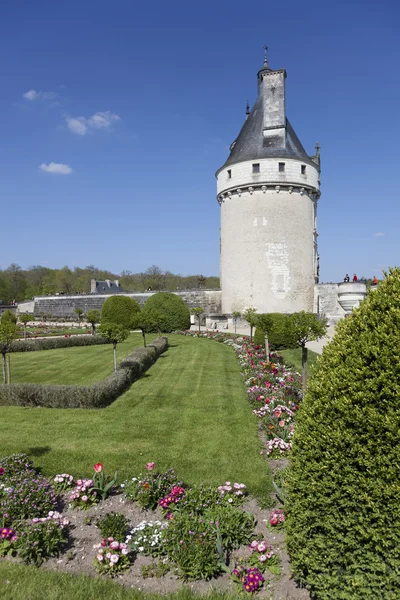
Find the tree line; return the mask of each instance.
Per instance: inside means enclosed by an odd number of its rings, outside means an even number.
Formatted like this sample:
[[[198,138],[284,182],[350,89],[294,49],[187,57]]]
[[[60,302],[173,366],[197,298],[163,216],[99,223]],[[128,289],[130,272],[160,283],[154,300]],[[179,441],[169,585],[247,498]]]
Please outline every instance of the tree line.
[[[219,277],[214,276],[206,277],[201,274],[184,276],[165,271],[154,264],[142,273],[134,273],[128,270],[122,271],[120,275],[90,265],[84,268],[76,267],[72,269],[66,266],[60,269],[53,269],[38,265],[23,269],[18,264],[12,264],[7,268],[0,271],[0,299],[4,304],[30,299],[36,296],[41,296],[57,294],[80,294],[89,293],[91,280],[118,280],[126,292],[142,292],[150,289],[156,291],[171,291],[189,289],[219,289]]]

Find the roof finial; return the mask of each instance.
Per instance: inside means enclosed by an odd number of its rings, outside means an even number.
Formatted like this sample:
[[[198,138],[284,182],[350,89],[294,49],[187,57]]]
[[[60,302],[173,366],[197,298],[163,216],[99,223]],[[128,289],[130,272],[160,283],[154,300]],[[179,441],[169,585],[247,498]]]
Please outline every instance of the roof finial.
[[[246,115],[247,117],[250,113],[250,109],[248,100],[247,99],[246,108]]]
[[[263,49],[264,47],[264,66],[270,66],[268,65],[267,56],[268,46],[264,44]]]
[[[316,156],[319,157],[320,155],[320,146],[318,142],[316,142],[315,151],[316,149]]]

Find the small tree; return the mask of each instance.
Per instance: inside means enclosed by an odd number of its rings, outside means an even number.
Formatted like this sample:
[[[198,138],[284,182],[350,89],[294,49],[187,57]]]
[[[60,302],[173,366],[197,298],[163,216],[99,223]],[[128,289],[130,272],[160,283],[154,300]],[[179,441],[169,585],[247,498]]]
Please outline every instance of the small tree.
[[[308,349],[306,348],[306,344],[311,341],[317,340],[326,335],[327,329],[327,323],[326,319],[322,320],[315,314],[302,311],[297,313],[292,314],[289,319],[289,326],[292,331],[298,346],[300,346],[302,350],[302,378],[303,396],[304,394],[306,385],[307,371]]]
[[[96,331],[96,324],[101,322],[100,321],[100,311],[99,311],[95,309],[91,309],[93,310],[89,310],[86,317],[87,321],[91,324],[92,330],[92,335],[95,335]]]
[[[195,318],[197,318],[198,322],[198,327],[200,333],[201,321],[201,316],[204,312],[204,308],[200,307],[196,307],[191,310],[192,314],[194,314]]]
[[[103,337],[109,342],[113,344],[114,358],[114,372],[118,371],[117,370],[117,353],[116,351],[118,342],[119,344],[126,340],[130,333],[129,329],[125,328],[121,325],[113,324],[102,324],[99,328],[99,334]]]
[[[233,310],[232,315],[234,326],[234,332],[236,335],[237,321],[241,316],[241,313],[238,311],[234,311]]]
[[[23,324],[24,328],[24,339],[26,339],[26,338],[27,330],[26,332],[28,322],[29,322],[32,320],[33,316],[27,313],[22,313],[24,314],[19,315],[19,321]]]
[[[79,308],[75,308],[74,311],[77,316],[78,320],[78,326],[80,329],[80,324],[81,318],[84,312],[83,310]]]
[[[15,323],[7,322],[0,322],[0,347],[3,360],[3,383],[6,384],[6,383],[11,384],[11,379],[10,360],[8,360],[8,367],[7,364],[7,354],[10,350],[11,344],[13,340],[17,338],[18,334],[18,328]]]
[[[243,314],[243,318],[249,323],[250,329],[250,341],[252,341],[253,337],[253,330],[254,328],[257,324],[257,309],[252,307],[248,307]]]
[[[138,315],[135,327],[141,330],[143,338],[144,348],[147,344],[146,339],[146,334],[157,331],[160,336],[162,331],[167,325],[166,318],[164,314],[158,311],[154,310],[148,311],[144,310]]]
[[[16,315],[10,310],[8,309],[4,311],[5,312],[1,315],[0,322],[3,323],[11,323],[15,324],[17,323],[17,319]]]
[[[269,362],[269,351],[268,336],[273,326],[273,321],[272,317],[268,314],[261,314],[256,316],[256,326],[263,334],[265,346],[266,358]]]

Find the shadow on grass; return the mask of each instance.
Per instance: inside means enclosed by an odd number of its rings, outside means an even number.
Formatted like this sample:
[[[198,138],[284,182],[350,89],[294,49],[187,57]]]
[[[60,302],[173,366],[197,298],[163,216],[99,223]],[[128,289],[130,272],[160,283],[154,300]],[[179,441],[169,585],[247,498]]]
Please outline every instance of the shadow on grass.
[[[42,456],[47,453],[51,451],[53,449],[49,446],[41,446],[39,447],[30,447],[26,452],[27,454],[31,456],[38,457]]]

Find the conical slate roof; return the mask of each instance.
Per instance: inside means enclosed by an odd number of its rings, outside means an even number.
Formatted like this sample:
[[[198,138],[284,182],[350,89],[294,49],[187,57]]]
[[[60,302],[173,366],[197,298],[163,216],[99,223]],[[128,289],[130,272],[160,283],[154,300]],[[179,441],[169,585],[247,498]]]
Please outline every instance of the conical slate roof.
[[[285,143],[283,147],[279,141],[279,138],[265,139],[263,135],[264,110],[263,93],[260,86],[260,93],[254,105],[237,138],[231,146],[231,152],[224,166],[242,161],[273,157],[288,157],[297,158],[309,162],[310,158],[307,154],[295,132],[286,118],[286,128]]]

